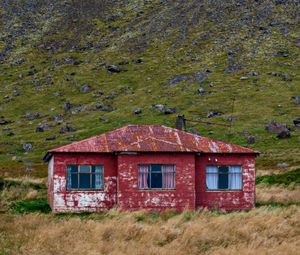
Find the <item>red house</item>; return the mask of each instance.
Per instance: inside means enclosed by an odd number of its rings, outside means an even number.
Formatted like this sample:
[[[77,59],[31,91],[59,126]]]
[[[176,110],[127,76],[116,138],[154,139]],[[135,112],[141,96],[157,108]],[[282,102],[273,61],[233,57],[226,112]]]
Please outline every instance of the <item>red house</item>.
[[[185,132],[180,130],[158,125],[128,125],[119,129],[48,151],[44,159],[49,162],[48,169],[48,199],[53,212],[94,212],[115,207],[127,210],[148,209],[156,210],[173,209],[179,210],[188,209],[193,210],[200,207],[219,208],[227,210],[235,210],[250,209],[255,206],[255,158],[259,153],[251,149]]]

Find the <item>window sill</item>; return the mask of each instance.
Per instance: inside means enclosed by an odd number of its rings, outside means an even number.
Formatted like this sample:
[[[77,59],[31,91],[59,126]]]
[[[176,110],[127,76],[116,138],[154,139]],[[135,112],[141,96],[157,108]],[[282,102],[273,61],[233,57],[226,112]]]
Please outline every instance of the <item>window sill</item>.
[[[177,189],[138,189],[138,191],[174,191]]]
[[[74,193],[81,192],[99,192],[99,191],[103,192],[105,190],[103,189],[72,189],[70,190],[66,190],[66,192],[70,192]]]
[[[243,192],[243,190],[238,189],[240,190],[232,190],[220,189],[218,190],[206,190],[206,192]]]

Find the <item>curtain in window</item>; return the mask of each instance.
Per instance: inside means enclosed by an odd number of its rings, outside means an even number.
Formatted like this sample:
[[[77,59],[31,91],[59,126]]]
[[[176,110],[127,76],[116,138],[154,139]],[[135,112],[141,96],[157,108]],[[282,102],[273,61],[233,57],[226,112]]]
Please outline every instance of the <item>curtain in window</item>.
[[[95,169],[95,189],[102,189],[103,187],[103,166],[96,166]]]
[[[229,178],[228,183],[229,189],[238,190],[242,189],[242,171],[241,166],[230,166],[229,169]]]
[[[207,189],[215,190],[218,189],[218,167],[216,166],[207,166],[206,169],[206,183]]]
[[[138,185],[140,189],[148,189],[149,187],[148,185],[149,171],[150,166],[148,165],[140,165],[138,171]]]
[[[71,175],[72,170],[72,166],[67,166],[67,190],[70,190],[72,187],[72,173]]]
[[[175,187],[175,172],[174,165],[163,165],[161,166],[162,174],[162,188],[165,189],[174,189]]]

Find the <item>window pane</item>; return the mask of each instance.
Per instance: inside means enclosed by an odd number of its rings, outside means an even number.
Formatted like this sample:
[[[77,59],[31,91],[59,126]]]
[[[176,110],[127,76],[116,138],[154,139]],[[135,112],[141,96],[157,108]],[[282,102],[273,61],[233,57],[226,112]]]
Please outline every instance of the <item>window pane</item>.
[[[72,165],[68,167],[70,167],[72,173],[77,173],[78,171],[78,166],[76,165]]]
[[[73,189],[77,189],[78,187],[78,174],[77,173],[75,174],[71,174],[71,184],[70,188]]]
[[[216,166],[207,166],[206,169],[206,185],[207,189],[211,190],[215,190],[218,189],[218,178],[219,180],[218,167]]]
[[[162,178],[161,165],[151,165],[151,188],[162,188]]]
[[[229,171],[229,189],[236,190],[241,190],[242,188],[242,171],[241,166],[230,166]]]
[[[221,166],[217,169],[219,169],[219,173],[218,188],[221,189],[228,189],[228,173],[229,169],[228,166]]]
[[[87,189],[91,188],[90,181],[90,174],[79,174],[79,186],[80,184],[79,188],[82,189]]]
[[[80,166],[80,172],[83,173],[90,173],[90,168],[92,167],[89,166],[84,165]]]

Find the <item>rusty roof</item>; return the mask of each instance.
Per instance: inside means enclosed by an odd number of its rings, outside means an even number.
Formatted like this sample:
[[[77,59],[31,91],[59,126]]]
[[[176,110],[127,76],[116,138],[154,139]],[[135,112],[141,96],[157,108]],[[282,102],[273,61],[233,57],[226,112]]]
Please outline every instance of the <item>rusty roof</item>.
[[[48,154],[64,152],[102,153],[123,152],[183,152],[216,153],[245,153],[258,154],[258,152],[249,148],[244,147],[222,141],[216,140],[164,126],[156,125],[128,125],[121,128],[93,137],[60,147],[48,151]]]

